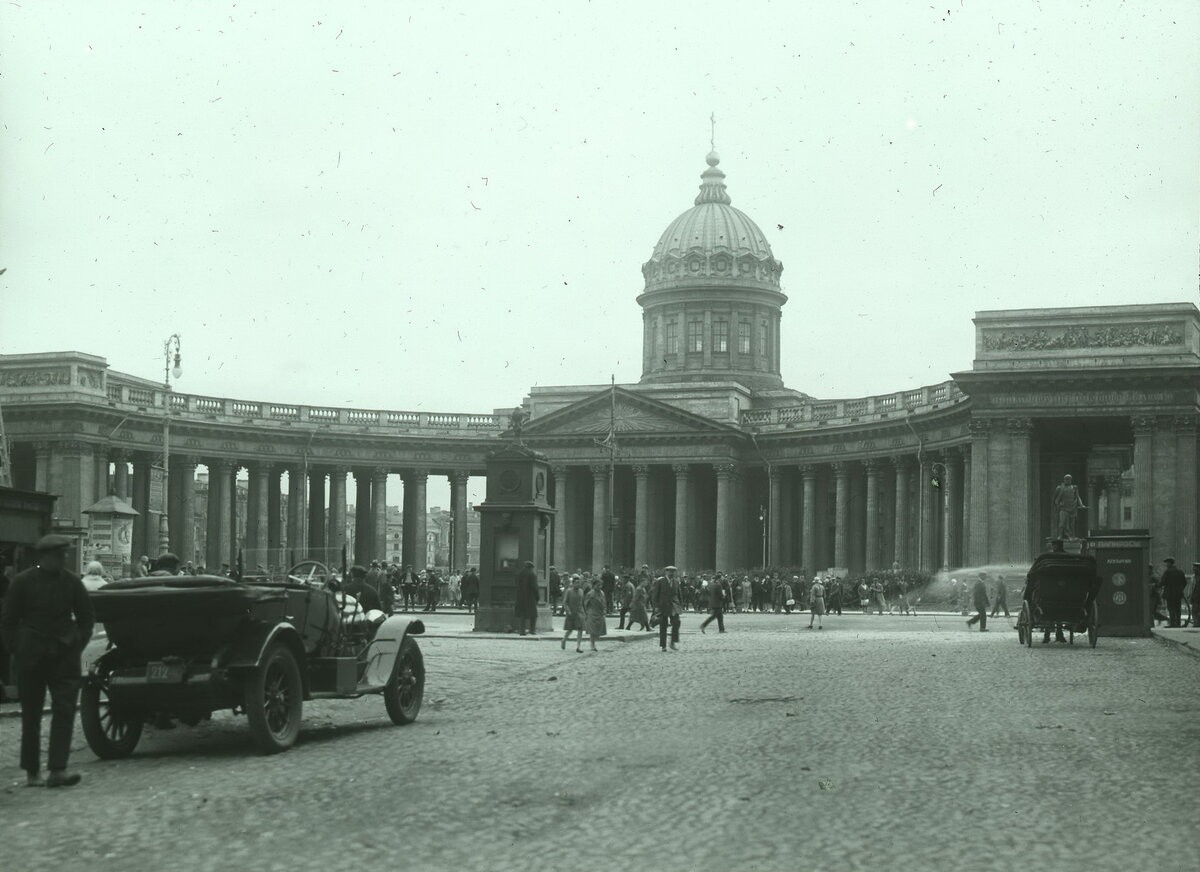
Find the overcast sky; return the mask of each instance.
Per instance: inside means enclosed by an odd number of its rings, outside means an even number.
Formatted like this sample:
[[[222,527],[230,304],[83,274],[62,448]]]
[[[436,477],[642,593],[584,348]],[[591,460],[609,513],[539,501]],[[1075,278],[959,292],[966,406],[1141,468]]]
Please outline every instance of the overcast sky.
[[[184,339],[182,392],[254,399],[411,410],[485,411],[519,402],[531,385],[636,382],[641,364],[640,268],[666,224],[692,204],[709,146],[711,112],[732,202],[758,221],[784,268],[783,374],[788,385],[819,397],[863,396],[938,382],[971,364],[976,309],[1196,300],[1200,4],[1139,2],[877,3],[300,3],[288,3],[6,2],[0,12],[0,267],[0,351],[77,350],[103,355],[119,371],[160,378],[162,339],[178,330]]]

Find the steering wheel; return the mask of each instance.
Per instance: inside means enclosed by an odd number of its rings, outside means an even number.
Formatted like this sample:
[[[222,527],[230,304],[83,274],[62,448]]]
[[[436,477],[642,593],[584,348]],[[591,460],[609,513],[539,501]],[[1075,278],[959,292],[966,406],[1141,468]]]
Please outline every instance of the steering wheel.
[[[288,580],[296,583],[320,587],[332,576],[331,570],[324,564],[315,560],[304,560],[291,567],[287,573]]]

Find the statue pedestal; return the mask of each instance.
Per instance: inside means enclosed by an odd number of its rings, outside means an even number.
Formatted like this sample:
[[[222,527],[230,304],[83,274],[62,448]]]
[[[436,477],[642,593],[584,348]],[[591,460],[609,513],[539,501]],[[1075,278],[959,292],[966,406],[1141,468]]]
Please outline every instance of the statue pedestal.
[[[479,606],[475,614],[474,632],[511,633],[515,634],[519,632],[513,605],[505,605]],[[555,634],[551,612],[548,606],[539,604],[537,611],[536,635]]]
[[[1084,553],[1086,549],[1086,540],[1075,538],[1063,540],[1063,549],[1065,553],[1078,555]],[[1045,538],[1044,545],[1044,552],[1051,552],[1053,548],[1054,537]]]

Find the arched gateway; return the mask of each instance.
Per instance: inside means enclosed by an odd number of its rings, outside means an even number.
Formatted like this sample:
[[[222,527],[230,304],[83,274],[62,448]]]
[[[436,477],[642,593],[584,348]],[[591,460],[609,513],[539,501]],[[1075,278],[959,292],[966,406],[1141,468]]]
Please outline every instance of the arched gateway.
[[[716,153],[709,155],[695,205],[669,224],[643,268],[643,373],[639,384],[534,388],[526,399],[525,442],[552,461],[553,561],[561,567],[673,563],[685,570],[767,565],[862,570],[899,564],[929,569],[1032,559],[1051,531],[1054,484],[1070,473],[1088,509],[1078,528],[1148,528],[1154,554],[1187,566],[1197,559],[1200,311],[1191,303],[978,312],[973,366],[942,383],[913,390],[852,399],[818,399],[784,387],[780,378],[782,270],[757,224],[731,205]],[[454,563],[466,564],[467,478],[483,472],[485,455],[499,446],[506,416],[339,409],[166,393],[158,382],[110,371],[103,357],[71,352],[0,356],[0,393],[16,488],[56,493],[59,525],[83,530],[83,510],[110,491],[129,498],[138,512],[132,553],[153,553],[157,544],[153,465],[161,454],[163,417],[169,401],[172,421],[169,512],[172,549],[211,566],[231,562],[240,545],[285,559],[339,546],[350,532],[358,561],[381,556],[387,533],[386,476],[403,475],[404,563],[426,564],[425,494],[428,475],[446,475],[453,482]],[[202,524],[197,526],[196,466],[209,469]],[[249,469],[248,493],[238,500],[237,473]],[[283,509],[280,479],[286,472],[293,497]],[[352,524],[343,516],[350,502],[356,506]]]

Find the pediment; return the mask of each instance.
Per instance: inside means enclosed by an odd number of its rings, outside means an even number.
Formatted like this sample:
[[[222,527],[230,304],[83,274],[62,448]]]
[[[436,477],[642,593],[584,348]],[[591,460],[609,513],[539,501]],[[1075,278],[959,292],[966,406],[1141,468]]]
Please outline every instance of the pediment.
[[[611,428],[618,434],[687,434],[691,433],[722,434],[738,432],[736,428],[709,420],[701,416],[653,399],[646,398],[620,388],[613,388],[572,404],[526,424],[525,433],[530,436],[575,435],[605,436]]]

